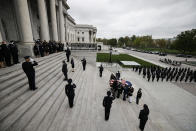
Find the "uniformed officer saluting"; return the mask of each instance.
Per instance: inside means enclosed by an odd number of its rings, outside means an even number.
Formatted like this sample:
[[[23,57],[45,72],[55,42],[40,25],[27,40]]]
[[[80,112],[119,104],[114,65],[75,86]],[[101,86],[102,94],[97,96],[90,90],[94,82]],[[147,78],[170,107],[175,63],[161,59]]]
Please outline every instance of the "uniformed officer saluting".
[[[103,101],[103,105],[105,108],[105,119],[106,121],[109,120],[110,111],[112,104],[112,103],[114,99],[114,97],[111,97],[111,92],[109,91],[107,91],[107,96],[104,97]]]
[[[31,56],[25,56],[24,59],[25,57],[25,62],[23,62],[22,66],[23,70],[26,74],[28,79],[30,90],[36,90],[37,89],[35,85],[35,71],[33,67],[34,66],[38,65],[38,63],[31,58],[29,57]]]
[[[75,93],[74,87],[75,89],[76,87],[76,85],[74,84],[72,84],[72,79],[68,79],[68,83],[65,87],[65,92],[68,98],[70,108],[74,107],[73,106],[74,99]]]

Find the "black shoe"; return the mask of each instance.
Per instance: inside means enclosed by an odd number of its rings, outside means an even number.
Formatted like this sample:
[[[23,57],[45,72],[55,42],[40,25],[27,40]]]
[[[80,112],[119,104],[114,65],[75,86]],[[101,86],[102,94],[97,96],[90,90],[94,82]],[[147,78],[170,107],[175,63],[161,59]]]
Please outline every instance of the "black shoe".
[[[36,87],[32,90],[35,90],[39,88]]]

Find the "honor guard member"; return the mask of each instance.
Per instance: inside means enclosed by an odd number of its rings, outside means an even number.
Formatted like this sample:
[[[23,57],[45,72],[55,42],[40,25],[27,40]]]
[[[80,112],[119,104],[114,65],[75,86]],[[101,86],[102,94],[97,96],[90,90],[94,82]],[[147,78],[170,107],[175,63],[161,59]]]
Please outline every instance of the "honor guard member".
[[[3,54],[2,52],[3,56],[4,60],[5,59],[6,66],[11,66],[11,54],[9,46],[7,45],[5,41],[3,41],[1,46]]]
[[[151,76],[150,72],[148,74],[147,72],[148,83],[150,80]]]
[[[76,85],[74,84],[72,84],[72,79],[68,79],[68,83],[65,87],[65,92],[68,98],[70,108],[74,107],[73,106],[74,101],[75,91]]]
[[[71,52],[68,46],[66,52],[67,62],[69,62],[69,58],[71,54]]]
[[[154,81],[155,77],[155,73],[152,73],[152,81]]]
[[[103,105],[105,108],[105,119],[106,121],[109,120],[110,110],[112,106],[112,103],[114,99],[114,97],[111,97],[111,92],[109,91],[107,91],[107,96],[104,97],[103,101]]]
[[[65,77],[64,80],[68,80],[68,78],[67,71],[68,73],[67,65],[65,61],[63,61],[62,71]]]
[[[137,93],[136,100],[136,104],[139,104],[139,99],[141,99],[142,95],[141,89],[142,90],[140,87]]]
[[[104,69],[102,65],[102,63],[99,68],[99,73],[100,77],[102,77],[102,73]]]
[[[139,127],[141,131],[143,131],[146,123],[147,122],[149,113],[149,109],[147,105],[145,104],[144,103],[143,110],[141,110],[139,116],[140,122]]]
[[[19,63],[18,56],[18,49],[16,45],[16,42],[12,41],[11,40],[9,46],[13,60],[14,64],[15,64]]]
[[[22,66],[23,70],[26,74],[28,79],[30,90],[36,90],[37,89],[35,85],[35,71],[33,67],[34,66],[38,65],[38,63],[31,58],[29,57],[31,56],[25,56],[24,59],[25,57],[25,62],[23,62]]]
[[[86,59],[84,58],[80,61],[82,61],[83,71],[85,71],[86,67]]]

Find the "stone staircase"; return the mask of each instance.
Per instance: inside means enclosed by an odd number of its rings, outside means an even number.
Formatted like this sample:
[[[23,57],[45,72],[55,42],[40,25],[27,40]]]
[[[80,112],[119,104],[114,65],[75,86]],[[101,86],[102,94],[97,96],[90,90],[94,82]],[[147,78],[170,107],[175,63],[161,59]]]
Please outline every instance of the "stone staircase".
[[[58,112],[63,108],[63,104],[67,103],[67,99],[65,95],[64,86],[65,88],[66,82],[62,80],[64,77],[61,71],[62,65],[62,61],[66,58],[64,53],[53,54],[42,58],[35,59],[39,65],[35,67],[36,73],[36,86],[39,88],[35,91],[29,91],[28,81],[21,67],[21,64],[15,65],[17,66],[7,68],[0,71],[0,130],[3,131],[9,130],[14,131],[28,130],[29,131],[45,130],[49,129],[54,121],[54,119]],[[73,79],[73,81],[76,85],[80,84],[84,85],[85,83],[84,79],[81,75],[86,72],[82,72],[81,62],[75,58],[75,65],[76,69],[75,72],[71,72],[71,67],[69,63],[68,66],[69,71],[68,73],[68,77]]]

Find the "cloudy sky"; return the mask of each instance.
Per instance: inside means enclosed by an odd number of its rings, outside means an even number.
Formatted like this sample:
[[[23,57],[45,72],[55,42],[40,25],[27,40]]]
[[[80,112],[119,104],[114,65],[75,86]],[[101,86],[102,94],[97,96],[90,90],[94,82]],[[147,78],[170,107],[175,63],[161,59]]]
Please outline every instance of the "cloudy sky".
[[[155,38],[170,38],[177,35],[182,31],[191,29],[196,27],[196,0],[67,0],[70,7],[69,14],[75,19],[76,23],[81,24],[90,24],[96,26],[98,30],[97,37],[105,38],[109,38],[125,36],[130,36],[134,34],[137,35],[151,35]]]

